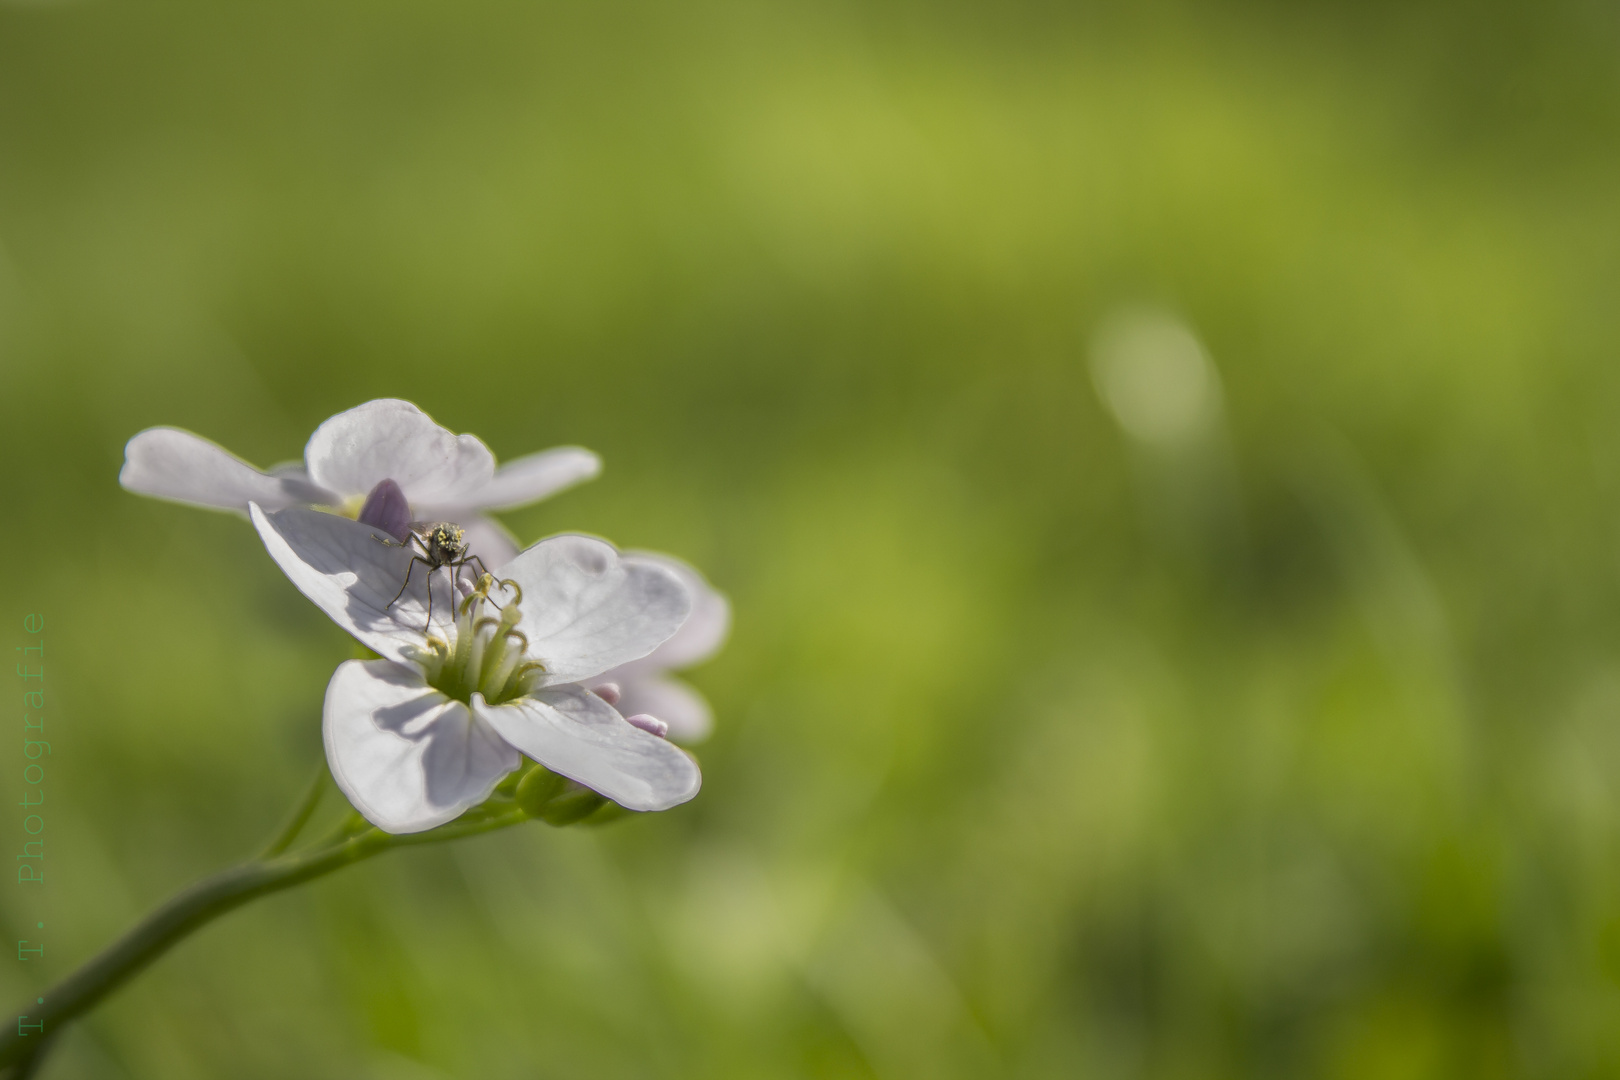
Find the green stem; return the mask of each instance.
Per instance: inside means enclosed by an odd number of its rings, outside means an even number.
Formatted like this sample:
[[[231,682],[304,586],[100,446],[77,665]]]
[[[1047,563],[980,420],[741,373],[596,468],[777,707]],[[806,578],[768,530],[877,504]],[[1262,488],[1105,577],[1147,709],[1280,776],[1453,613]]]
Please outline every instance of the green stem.
[[[113,944],[44,994],[44,1003],[19,1009],[20,1023],[45,1025],[25,1035],[9,1021],[0,1033],[0,1068],[20,1067],[15,1075],[28,1075],[64,1025],[84,1013],[174,945],[214,919],[253,900],[314,879],[396,847],[442,842],[518,824],[528,818],[522,811],[513,809],[481,813],[475,810],[457,821],[423,833],[395,836],[370,827],[358,833],[347,830],[310,849],[293,854],[261,856],[202,881],[176,895]],[[302,828],[314,803],[306,793],[305,802],[277,842]]]
[[[279,855],[291,846],[307,823],[318,805],[325,790],[327,780],[330,774],[324,758],[317,763],[317,767],[298,804],[278,835],[259,856],[261,860]]]

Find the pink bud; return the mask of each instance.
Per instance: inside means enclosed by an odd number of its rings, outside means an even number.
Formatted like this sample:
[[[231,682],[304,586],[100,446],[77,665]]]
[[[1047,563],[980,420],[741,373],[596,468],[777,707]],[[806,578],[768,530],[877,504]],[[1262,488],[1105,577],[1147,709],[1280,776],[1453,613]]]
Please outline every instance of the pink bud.
[[[642,730],[662,738],[667,735],[668,728],[667,724],[648,714],[640,713],[625,718],[628,723]]]
[[[617,705],[621,697],[621,688],[617,683],[607,682],[593,688],[593,693],[610,705]]]

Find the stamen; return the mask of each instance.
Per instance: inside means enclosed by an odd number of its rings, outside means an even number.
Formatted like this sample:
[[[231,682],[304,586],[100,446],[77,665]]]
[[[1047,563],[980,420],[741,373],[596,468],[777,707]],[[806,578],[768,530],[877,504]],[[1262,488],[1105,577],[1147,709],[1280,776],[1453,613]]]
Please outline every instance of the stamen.
[[[474,643],[475,636],[472,631],[471,620],[467,614],[458,617],[455,624],[456,628],[456,643],[450,662],[458,669],[464,668],[466,664]]]
[[[507,700],[530,693],[533,688],[531,676],[543,674],[546,670],[544,665],[537,661],[530,661],[522,664],[507,678],[498,695],[501,700]]]
[[[495,639],[503,643],[503,647],[491,661],[486,663],[480,674],[480,686],[487,689],[486,699],[504,699],[504,690],[512,673],[523,661],[523,652],[519,649],[505,649],[504,645],[506,638],[502,637]]]
[[[472,678],[463,677],[462,684],[470,690],[479,684],[477,674],[486,662],[486,652],[500,652],[499,647],[489,648],[492,643],[490,637],[481,632],[486,625],[493,624],[498,625],[497,619],[483,618],[472,623],[468,636],[471,641],[464,667],[465,672],[474,673]]]
[[[462,600],[453,625],[454,645],[430,642],[428,649],[416,648],[412,657],[422,662],[430,684],[451,697],[465,701],[476,691],[489,702],[496,705],[529,692],[545,665],[527,658],[528,637],[516,627],[523,615],[515,602],[502,607],[493,602],[488,591],[500,582],[486,573]],[[485,612],[485,603],[501,613],[498,618]]]
[[[475,598],[490,603],[499,611],[500,605],[493,604],[488,592],[496,583],[494,578],[486,572],[478,576],[475,586],[466,586],[465,582],[460,583],[467,589],[463,593],[464,599],[461,606],[461,610],[464,614],[473,603]]]

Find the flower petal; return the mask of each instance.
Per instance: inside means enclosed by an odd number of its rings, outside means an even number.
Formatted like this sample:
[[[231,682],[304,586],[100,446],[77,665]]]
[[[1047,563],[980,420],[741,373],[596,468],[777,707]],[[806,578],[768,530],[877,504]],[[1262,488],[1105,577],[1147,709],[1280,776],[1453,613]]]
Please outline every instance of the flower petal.
[[[574,485],[593,478],[601,472],[601,459],[594,452],[578,447],[557,447],[512,460],[500,466],[485,487],[459,497],[459,501],[434,508],[435,512],[454,518],[457,512],[480,509],[499,510],[521,507],[542,499]]]
[[[713,722],[712,712],[706,700],[694,689],[682,681],[656,676],[643,676],[625,680],[621,685],[621,699],[617,707],[624,714],[648,713],[668,725],[668,738],[683,743],[698,743],[711,733]]]
[[[356,518],[360,523],[376,527],[400,543],[408,542],[411,529],[411,511],[405,496],[397,484],[390,479],[385,479],[374,486],[362,505]]]
[[[410,662],[412,650],[424,645],[430,577],[433,583],[433,631],[442,639],[449,641],[455,606],[447,571],[428,573],[425,565],[417,564],[410,548],[381,542],[381,530],[336,515],[294,507],[268,514],[252,503],[249,514],[269,553],[298,589],[344,629],[374,651],[390,660]]]
[[[669,570],[681,580],[694,600],[692,613],[673,636],[645,657],[625,664],[609,673],[606,677],[633,680],[661,671],[680,669],[700,663],[718,652],[725,641],[730,629],[730,605],[725,596],[713,588],[697,570],[681,560],[663,553],[637,551],[626,553],[628,557],[644,562],[652,562]]]
[[[497,577],[514,579],[523,589],[522,617],[517,626],[528,639],[528,654],[546,665],[542,686],[582,681],[648,653],[676,632],[690,611],[691,599],[678,577],[662,565],[621,556],[612,545],[591,537],[567,535],[550,538],[529,548],[495,573]]]
[[[697,763],[671,743],[631,726],[611,706],[576,685],[549,689],[493,707],[479,695],[472,696],[472,710],[513,746],[553,771],[575,780],[633,811],[660,811],[692,799],[702,783]]]
[[[126,460],[120,474],[120,483],[126,490],[178,502],[246,513],[248,502],[258,502],[273,509],[303,503],[324,503],[334,501],[333,495],[298,475],[270,475],[251,466],[214,443],[186,430],[159,426],[139,432],[126,444]]]
[[[392,478],[402,489],[413,507],[459,504],[463,493],[485,488],[493,477],[494,459],[487,447],[473,435],[457,435],[440,426],[413,404],[399,399],[378,399],[331,417],[317,428],[307,444],[305,455],[310,476],[318,483],[346,497],[366,495],[379,481]]]
[[[508,530],[492,518],[476,514],[466,518],[454,519],[463,526],[469,554],[477,555],[490,569],[502,566],[513,558],[518,550],[518,545]]]
[[[328,685],[323,712],[323,737],[333,778],[358,811],[379,828],[396,834],[420,832],[451,820],[468,808],[484,801],[502,777],[520,765],[520,755],[464,704],[428,687],[416,670],[384,660],[351,661],[340,664]]]

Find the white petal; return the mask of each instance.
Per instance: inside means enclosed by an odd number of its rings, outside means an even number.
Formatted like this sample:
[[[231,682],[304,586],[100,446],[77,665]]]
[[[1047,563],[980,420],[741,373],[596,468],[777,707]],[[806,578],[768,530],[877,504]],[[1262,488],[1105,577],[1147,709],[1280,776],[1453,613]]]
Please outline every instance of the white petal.
[[[423,646],[430,576],[424,563],[413,563],[411,549],[381,542],[382,530],[333,514],[292,507],[268,515],[254,503],[249,513],[270,554],[298,589],[344,629],[380,655],[401,662],[410,662],[408,647]],[[454,607],[448,570],[433,572],[433,630],[439,638],[451,641]]]
[[[730,606],[725,596],[713,588],[696,569],[681,560],[663,553],[635,551],[625,555],[638,561],[655,563],[673,572],[686,587],[693,599],[692,613],[673,636],[645,657],[628,663],[610,673],[608,678],[638,679],[661,671],[682,669],[702,662],[717,653],[725,641],[730,629]]]
[[[451,518],[463,526],[469,554],[476,555],[491,569],[499,567],[510,561],[518,552],[518,545],[508,530],[494,519],[481,515],[473,515],[465,518]]]
[[[575,780],[633,811],[661,811],[693,798],[702,784],[696,762],[670,743],[630,725],[611,706],[577,686],[551,688],[498,706],[489,706],[479,694],[473,694],[472,709],[513,746],[550,769]]]
[[[521,629],[528,639],[528,655],[546,665],[543,686],[583,681],[648,653],[675,633],[690,612],[691,599],[678,577],[662,565],[621,556],[613,546],[595,538],[571,535],[550,538],[531,547],[495,573],[497,577],[514,579],[523,590]]]
[[[466,494],[462,501],[432,508],[455,520],[456,513],[468,510],[497,510],[517,508],[538,501],[574,485],[593,478],[601,472],[601,460],[594,452],[578,447],[558,447],[515,459],[500,466],[489,483],[479,490]]]
[[[336,499],[301,475],[267,475],[204,438],[182,429],[159,427],[138,432],[126,445],[126,461],[119,476],[122,487],[133,492],[190,504],[246,512],[249,502],[258,502],[273,509],[303,503],[329,503]]]
[[[625,679],[621,686],[621,699],[617,707],[626,715],[646,713],[656,717],[668,726],[668,737],[681,743],[697,743],[709,736],[713,725],[712,712],[706,700],[692,687],[678,680],[654,676]]]
[[[436,423],[412,403],[396,399],[378,399],[358,406],[324,421],[307,442],[305,456],[310,475],[318,483],[346,497],[363,496],[383,479],[393,479],[401,487],[413,507],[461,504],[465,494],[487,487],[493,475],[494,459],[487,447],[473,435],[456,435]]]
[[[323,734],[329,765],[336,782],[358,811],[379,828],[394,834],[419,832],[440,825],[485,800],[502,777],[520,765],[520,755],[466,706],[425,685],[417,671],[385,660],[366,661],[350,660],[339,666],[328,685],[323,712]]]

